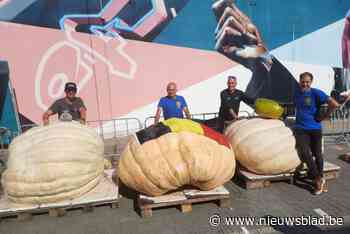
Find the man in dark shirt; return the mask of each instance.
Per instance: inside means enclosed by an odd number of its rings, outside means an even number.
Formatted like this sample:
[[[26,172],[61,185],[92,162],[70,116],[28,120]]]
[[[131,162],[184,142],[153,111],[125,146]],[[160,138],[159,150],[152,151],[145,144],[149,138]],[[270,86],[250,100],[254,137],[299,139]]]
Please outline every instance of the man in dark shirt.
[[[65,83],[65,91],[66,97],[56,100],[51,106],[43,115],[43,121],[44,125],[49,124],[49,117],[57,113],[60,120],[73,120],[78,121],[84,125],[86,121],[86,108],[81,98],[76,96],[77,88],[76,84],[72,82]]]
[[[221,103],[219,113],[219,129],[221,132],[223,131],[225,126],[225,122],[229,121],[233,121],[237,119],[238,117],[239,108],[241,100],[242,101],[244,102],[248,105],[252,105],[254,104],[254,100],[246,95],[242,90],[236,89],[237,84],[237,80],[235,76],[230,76],[228,77],[227,86],[228,88],[224,90],[220,93],[220,97]]]

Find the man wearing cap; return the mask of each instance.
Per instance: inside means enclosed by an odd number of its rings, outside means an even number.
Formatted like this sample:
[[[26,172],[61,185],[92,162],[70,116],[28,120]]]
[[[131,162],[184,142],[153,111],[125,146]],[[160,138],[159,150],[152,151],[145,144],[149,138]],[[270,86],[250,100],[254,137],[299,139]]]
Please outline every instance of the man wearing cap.
[[[186,118],[190,119],[191,117],[190,113],[188,109],[187,104],[183,96],[177,95],[177,86],[175,82],[170,82],[167,86],[167,96],[161,98],[158,104],[158,105],[155,117],[155,124],[157,124],[158,123],[160,118],[161,112],[163,112],[164,118],[165,120],[171,118],[184,118],[183,113],[184,112],[186,116]]]
[[[86,108],[83,101],[80,97],[76,97],[77,89],[76,83],[71,82],[65,83],[65,91],[66,97],[56,100],[51,106],[43,115],[43,121],[44,125],[49,124],[49,117],[57,113],[60,120],[73,120],[78,121],[83,124],[85,124],[86,118]]]
[[[224,89],[220,94],[220,101],[221,101],[219,113],[219,132],[223,132],[225,126],[225,122],[233,121],[237,119],[238,117],[239,108],[241,100],[242,101],[244,102],[248,105],[252,105],[254,104],[254,100],[246,95],[242,90],[236,89],[237,83],[237,79],[233,76],[229,76],[227,82],[227,89]]]

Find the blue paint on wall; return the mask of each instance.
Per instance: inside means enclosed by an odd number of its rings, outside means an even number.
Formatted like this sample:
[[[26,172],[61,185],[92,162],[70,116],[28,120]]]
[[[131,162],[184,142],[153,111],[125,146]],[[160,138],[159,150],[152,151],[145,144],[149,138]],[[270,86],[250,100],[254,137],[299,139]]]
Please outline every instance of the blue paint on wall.
[[[13,106],[10,90],[7,86],[5,100],[3,108],[4,112],[3,110],[0,120],[0,127],[5,127],[11,130],[11,132],[16,133],[18,133],[19,129],[19,126],[17,125],[15,109],[14,108],[14,104]]]
[[[236,0],[238,7],[253,20],[259,29],[262,36],[265,42],[270,49],[276,48],[295,39],[297,39],[343,18],[350,7],[350,0],[294,0],[290,1],[284,0]],[[168,11],[173,7],[177,12],[177,17],[170,22],[167,26],[163,27],[159,35],[152,36],[155,42],[173,45],[202,49],[212,50],[214,46],[214,41],[213,34],[216,22],[210,7],[214,0],[165,0]],[[0,7],[0,20],[6,20],[18,23],[27,24],[45,27],[59,28],[59,21],[64,15],[71,14],[96,14],[111,0],[30,0],[31,4],[27,4],[20,5],[15,1],[2,9]],[[118,16],[131,25],[136,22],[146,13],[150,10],[151,4],[151,0],[130,0],[130,1],[118,15]],[[25,9],[22,5],[26,5]]]
[[[330,24],[345,17],[346,12],[350,7],[350,0],[294,0],[290,1],[284,0],[237,0],[236,2],[239,8],[247,15],[251,18],[258,28],[265,42],[270,49],[273,49],[291,41]],[[163,31],[154,41],[160,43],[202,49],[213,49],[214,45],[213,33],[216,25],[215,19],[211,9],[212,0],[201,0],[199,5],[199,0],[191,0],[173,21]]]
[[[15,105],[13,102],[14,99],[12,98],[9,85],[9,67],[7,62],[1,61],[0,62],[0,127],[2,128],[4,127],[8,129],[13,133],[18,133],[19,131],[19,127],[17,121],[16,114],[17,116]],[[9,143],[11,136],[9,133],[5,138],[3,143]]]
[[[216,26],[216,23],[214,15],[211,10],[212,0],[201,0],[200,3],[196,0],[191,0],[178,15],[177,17],[173,19],[165,29],[155,38],[154,42],[173,45],[178,46],[188,47],[200,49],[212,49],[214,46],[214,38],[213,34]]]

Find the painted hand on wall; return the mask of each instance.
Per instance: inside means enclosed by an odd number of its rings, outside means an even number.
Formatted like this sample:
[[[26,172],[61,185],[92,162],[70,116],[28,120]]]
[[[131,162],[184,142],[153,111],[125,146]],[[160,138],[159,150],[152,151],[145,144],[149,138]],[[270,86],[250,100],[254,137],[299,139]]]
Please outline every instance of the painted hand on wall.
[[[252,67],[248,64],[254,63],[256,59],[260,59],[266,69],[270,69],[272,64],[272,60],[256,26],[252,22],[249,17],[238,9],[233,0],[217,0],[212,6],[213,10],[218,22],[215,32],[215,38],[216,42],[215,49],[236,61],[248,67]]]

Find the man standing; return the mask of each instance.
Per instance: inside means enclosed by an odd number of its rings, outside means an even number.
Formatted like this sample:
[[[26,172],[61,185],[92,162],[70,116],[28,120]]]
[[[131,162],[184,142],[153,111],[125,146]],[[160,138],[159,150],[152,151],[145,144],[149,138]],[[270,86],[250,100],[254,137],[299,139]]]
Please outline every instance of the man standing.
[[[155,117],[155,122],[153,123],[157,124],[158,123],[160,118],[161,112],[163,112],[164,118],[165,120],[171,118],[184,118],[183,113],[184,112],[185,112],[186,118],[190,119],[191,117],[190,113],[188,109],[187,104],[184,98],[185,97],[179,96],[181,95],[176,95],[177,91],[177,86],[175,82],[170,82],[167,86],[167,96],[161,98],[158,104],[158,105]]]
[[[246,95],[242,90],[236,89],[237,83],[237,79],[233,76],[229,76],[227,82],[227,89],[221,91],[220,95],[221,105],[220,103],[219,118],[219,132],[223,132],[225,126],[225,122],[232,121],[236,120],[238,117],[239,108],[241,100],[242,101],[244,102],[248,105],[252,105],[254,104],[254,100]]]
[[[311,87],[313,76],[310,72],[305,72],[299,75],[299,86],[294,95],[294,102],[296,109],[296,120],[294,128],[294,132],[296,139],[296,144],[301,161],[306,162],[310,175],[315,182],[314,194],[317,195],[327,191],[325,181],[323,177],[323,167],[322,144],[322,128],[321,121],[329,116],[339,105],[335,100],[327,95],[322,91]],[[320,114],[320,106],[326,103],[328,104],[328,112],[321,116]],[[315,161],[313,158],[314,155]]]
[[[78,121],[84,125],[86,121],[86,108],[83,101],[80,97],[76,97],[77,89],[76,83],[69,82],[65,84],[65,90],[66,97],[56,100],[51,106],[43,115],[42,119],[44,124],[45,125],[49,124],[49,117],[57,113],[60,120],[73,120]]]

